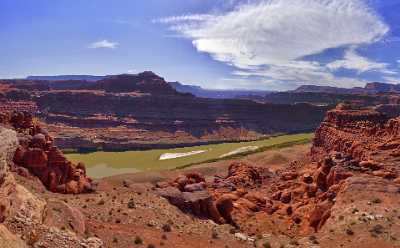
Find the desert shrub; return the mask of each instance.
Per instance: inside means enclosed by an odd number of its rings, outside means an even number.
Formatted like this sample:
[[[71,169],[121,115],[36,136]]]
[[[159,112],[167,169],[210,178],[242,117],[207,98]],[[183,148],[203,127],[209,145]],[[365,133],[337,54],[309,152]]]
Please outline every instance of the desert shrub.
[[[136,244],[142,244],[143,242],[142,238],[138,236],[136,236],[134,242]]]

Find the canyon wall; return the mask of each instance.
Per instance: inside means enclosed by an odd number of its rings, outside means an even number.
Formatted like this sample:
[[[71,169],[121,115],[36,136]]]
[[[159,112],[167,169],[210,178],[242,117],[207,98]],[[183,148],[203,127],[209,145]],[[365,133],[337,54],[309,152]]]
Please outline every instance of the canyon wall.
[[[10,81],[3,83],[7,88],[3,89],[1,108],[6,109],[14,105],[28,108],[36,111],[46,128],[55,137],[55,143],[61,148],[122,150],[175,147],[183,144],[188,146],[228,141],[236,141],[253,140],[281,133],[313,132],[322,120],[325,113],[331,106],[319,106],[308,104],[277,104],[261,103],[249,100],[233,99],[219,99],[197,98],[190,94],[177,92],[162,78],[151,72],[145,72],[134,75],[122,75],[110,76],[96,82],[84,83],[59,81],[55,82],[22,80]],[[28,87],[31,91],[23,90]]]

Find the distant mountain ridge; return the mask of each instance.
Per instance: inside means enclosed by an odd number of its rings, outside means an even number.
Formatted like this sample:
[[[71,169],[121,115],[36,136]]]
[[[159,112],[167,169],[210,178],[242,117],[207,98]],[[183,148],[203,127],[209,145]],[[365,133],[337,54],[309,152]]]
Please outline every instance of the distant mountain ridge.
[[[392,84],[376,82],[371,82],[373,83],[367,83],[364,89],[371,92],[376,93],[392,92],[396,92],[396,93],[400,92],[400,85],[398,84]]]
[[[359,94],[365,92],[364,88],[358,87],[353,88],[349,89],[350,88],[344,88],[329,86],[306,85],[305,85],[303,85],[290,92],[298,93],[302,93],[306,92],[311,93],[322,93],[341,94]]]
[[[104,76],[86,75],[56,75],[54,76],[29,76],[25,78],[28,80],[35,80],[54,81],[64,81],[71,80],[90,81],[98,81],[108,76]]]
[[[136,80],[140,80],[143,76],[147,81],[151,76],[156,82],[158,77],[154,72],[148,71],[136,74],[126,74],[101,76],[91,75],[65,75],[43,76],[28,76],[26,80],[41,84],[45,84],[54,89],[59,89],[96,87],[100,83],[104,87],[111,91],[117,91],[118,86],[123,91],[128,91],[140,86],[134,86]],[[205,89],[199,86],[183,84],[179,82],[167,82],[162,78],[160,78],[178,92],[183,93],[189,93],[197,97],[206,98],[224,99],[245,98],[249,98],[256,99],[265,97],[267,95],[277,91],[257,90],[241,90],[237,89],[227,90],[223,90]],[[341,94],[358,94],[395,93],[400,93],[400,84],[393,84],[377,82],[366,83],[365,87],[344,88],[331,86],[303,85],[294,90],[286,91],[289,93],[318,93]],[[6,80],[19,82],[21,80]],[[128,79],[133,80],[131,83]],[[127,87],[126,90],[122,88]],[[112,86],[111,83],[116,85]],[[169,87],[165,85],[163,87]]]
[[[259,90],[241,90],[237,89],[229,90],[223,90],[205,89],[199,86],[190,85],[186,85],[178,82],[168,82],[172,87],[179,92],[184,93],[189,93],[195,95],[196,97],[207,98],[224,99],[245,98],[248,96],[259,97],[263,97],[273,91]]]
[[[371,83],[367,83],[364,87],[344,88],[328,86],[307,85],[303,85],[294,90],[289,92],[298,93],[306,93],[304,92],[313,93],[320,93],[343,94],[368,94],[385,93],[389,93],[391,92],[396,93],[400,93],[400,84],[393,84],[377,82],[373,82]]]
[[[65,89],[88,88],[106,88],[110,91],[118,91],[117,88],[122,91],[128,91],[133,89],[137,86],[129,85],[128,78],[133,79],[135,75],[139,75],[139,78],[145,76],[149,79],[149,76],[154,76],[159,77],[153,72],[149,71],[135,74],[105,75],[107,76],[86,75],[65,75],[43,76],[30,76],[26,77],[26,80],[31,81],[47,81],[40,84],[46,84],[49,88],[56,89]],[[189,93],[197,97],[205,98],[224,99],[246,98],[250,97],[257,98],[261,98],[274,91],[258,90],[241,90],[237,89],[229,90],[223,90],[205,89],[199,86],[183,84],[179,82],[168,82],[169,85],[178,92],[183,93]]]
[[[104,90],[108,92],[122,93],[125,92],[138,92],[154,94],[159,95],[172,95],[183,94],[177,91],[163,78],[157,75],[151,71],[146,71],[141,73],[135,74],[125,74],[110,76],[108,76],[84,88],[91,89],[95,89]]]

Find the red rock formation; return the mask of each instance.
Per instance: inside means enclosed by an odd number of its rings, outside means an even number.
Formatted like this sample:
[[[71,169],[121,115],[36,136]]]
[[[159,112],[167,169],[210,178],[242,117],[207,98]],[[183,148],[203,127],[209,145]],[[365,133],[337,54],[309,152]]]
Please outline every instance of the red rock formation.
[[[12,113],[0,114],[1,124],[10,125],[18,132],[20,144],[14,155],[13,160],[18,170],[22,175],[27,173],[17,167],[21,167],[28,169],[33,175],[37,176],[46,187],[51,191],[61,193],[72,193],[74,194],[90,192],[94,190],[94,186],[90,178],[87,177],[84,165],[82,164],[75,165],[68,161],[59,149],[53,145],[53,139],[34,120],[31,114],[24,112],[14,112]]]
[[[161,77],[150,71],[146,71],[135,75],[133,74],[123,74],[121,75],[109,76],[95,83],[94,82],[93,86],[86,87],[91,89],[104,90],[108,92],[138,92],[154,94],[171,95],[185,95],[189,96],[191,94],[185,94],[177,92],[176,90]]]
[[[400,140],[400,118],[393,114],[400,110],[399,106],[391,105],[389,113],[386,106],[380,106],[374,109],[362,110],[357,111],[351,110],[343,110],[337,109],[330,111],[318,130],[317,130],[314,144],[312,148],[312,154],[316,159],[327,154],[338,152],[342,153],[351,158],[360,162],[360,170],[367,173],[388,178],[396,178],[399,173],[397,166],[395,166],[396,160],[399,156]]]
[[[288,172],[282,173],[282,179],[290,178],[284,182],[278,181],[277,185],[270,185],[281,190],[272,194],[269,213],[289,214],[294,222],[301,225],[303,231],[307,231],[308,227],[312,227],[315,231],[319,230],[330,217],[332,208],[335,204],[335,198],[343,192],[349,177],[363,177],[371,175],[391,180],[397,178],[399,174],[399,169],[396,165],[396,159],[399,155],[400,143],[400,133],[398,128],[400,123],[400,117],[391,118],[394,112],[400,110],[399,106],[390,106],[391,111],[386,111],[388,107],[382,106],[371,109],[353,110],[341,104],[335,109],[328,112],[326,117],[316,132],[313,146],[310,154],[315,163],[303,166],[301,178],[302,182],[294,177],[288,176]],[[282,204],[292,207],[290,213],[282,210],[288,210]],[[312,175],[307,171],[311,171]]]
[[[382,106],[374,109],[352,110],[341,104],[334,110],[330,111],[318,130],[315,139],[310,156],[314,161],[303,164],[292,163],[287,167],[272,173],[267,170],[240,163],[234,163],[229,167],[228,176],[224,178],[216,177],[213,183],[201,183],[205,191],[212,195],[212,201],[218,211],[216,216],[201,214],[221,223],[230,223],[251,232],[263,226],[259,226],[252,230],[250,226],[256,226],[255,219],[250,217],[267,214],[272,221],[279,221],[286,231],[291,230],[295,235],[319,232],[331,217],[334,211],[338,212],[337,197],[344,198],[343,194],[348,195],[354,187],[359,187],[354,183],[360,181],[367,182],[366,177],[377,178],[382,181],[386,181],[388,185],[400,182],[400,172],[396,162],[400,154],[400,117],[393,118],[382,110]],[[180,192],[184,183],[183,192],[190,184],[188,178],[184,176],[178,178],[172,185]],[[192,181],[194,188],[199,189],[198,182]]]
[[[173,204],[184,210],[188,210],[198,216],[205,216],[221,224],[226,222],[237,226],[236,222],[241,222],[248,212],[256,212],[264,208],[266,200],[263,195],[256,192],[247,192],[247,189],[253,188],[262,183],[264,170],[242,163],[233,163],[230,167],[227,177],[223,178],[216,178],[214,182],[210,183],[206,183],[204,177],[197,173],[191,173],[180,176],[170,183],[165,185],[160,185],[159,194],[167,199]]]

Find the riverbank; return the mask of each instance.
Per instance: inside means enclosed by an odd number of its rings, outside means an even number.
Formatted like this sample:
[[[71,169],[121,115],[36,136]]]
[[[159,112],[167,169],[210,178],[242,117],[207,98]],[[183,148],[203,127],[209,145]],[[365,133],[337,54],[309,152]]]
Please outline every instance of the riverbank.
[[[87,167],[87,171],[90,176],[94,178],[99,178],[128,173],[133,173],[145,171],[179,169],[202,163],[239,158],[254,153],[265,151],[269,149],[278,149],[295,145],[308,143],[312,141],[313,137],[312,133],[285,135],[256,141],[233,143],[227,143],[189,147],[170,149],[158,149],[143,151],[107,152],[102,151],[90,153],[71,153],[66,155],[69,159],[75,162],[81,161],[85,163]],[[163,154],[186,153],[190,154],[192,151],[206,151],[199,153],[193,153],[191,156],[179,157],[173,159],[161,160]],[[227,156],[222,156],[244,147],[257,147],[257,149],[247,150]]]

